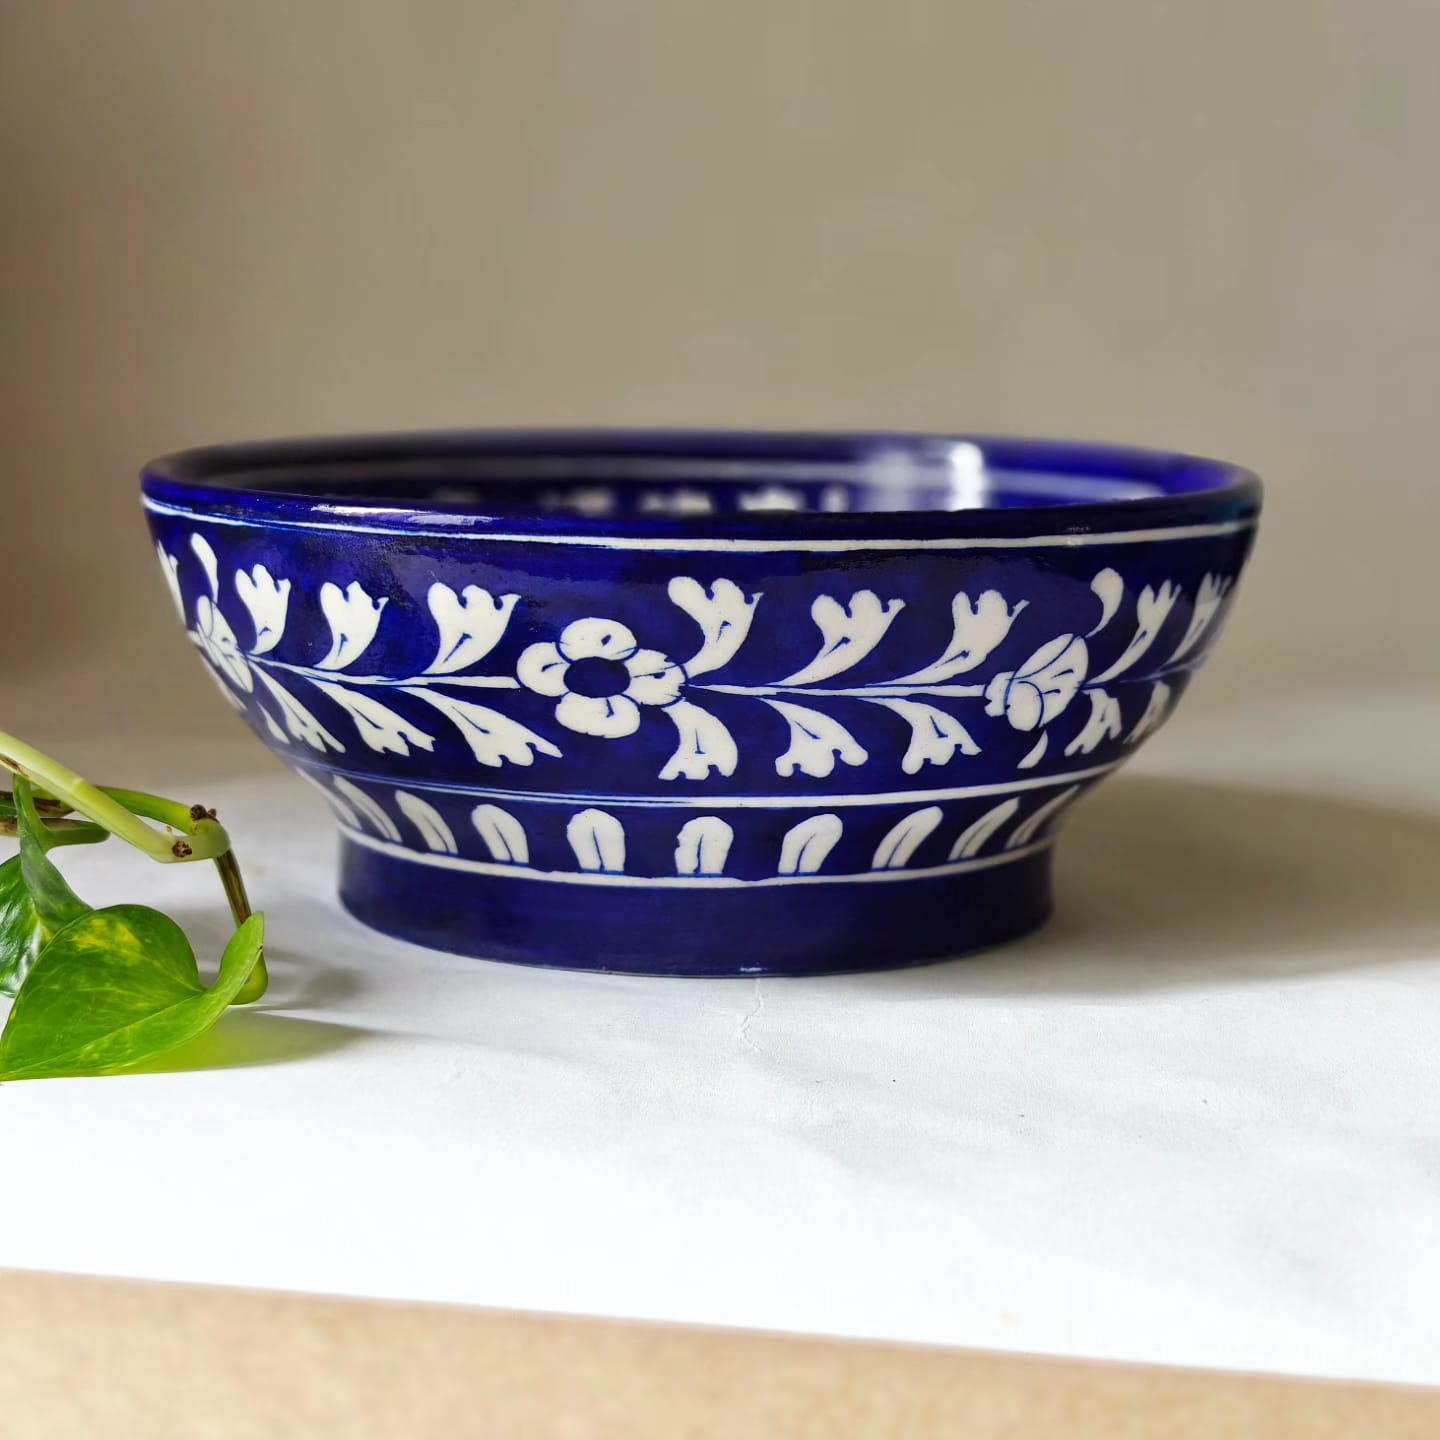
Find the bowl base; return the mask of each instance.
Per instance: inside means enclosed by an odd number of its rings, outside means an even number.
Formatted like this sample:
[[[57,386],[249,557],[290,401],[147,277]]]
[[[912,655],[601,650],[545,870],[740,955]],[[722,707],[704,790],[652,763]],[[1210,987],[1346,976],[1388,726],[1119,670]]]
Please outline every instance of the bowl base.
[[[894,969],[947,959],[1017,938],[1043,925],[1051,910],[1050,850],[1042,850],[992,868],[934,877],[758,887],[676,888],[574,883],[570,877],[504,876],[435,868],[342,839],[340,899],[359,921],[387,935],[434,949],[523,965],[591,972],[706,977],[840,974]]]

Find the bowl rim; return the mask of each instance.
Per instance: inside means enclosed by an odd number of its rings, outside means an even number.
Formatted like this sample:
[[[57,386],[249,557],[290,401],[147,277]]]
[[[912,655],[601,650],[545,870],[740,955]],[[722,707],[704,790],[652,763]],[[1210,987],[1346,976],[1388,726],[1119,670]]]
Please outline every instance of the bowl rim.
[[[578,428],[475,428],[322,435],[211,445],[178,451],[151,460],[140,470],[144,502],[149,510],[252,523],[394,533],[619,536],[853,538],[876,533],[898,538],[940,538],[1057,536],[1209,525],[1231,530],[1258,518],[1263,491],[1258,476],[1244,467],[1183,452],[1107,443],[957,432]],[[804,465],[854,468],[889,457],[935,464],[939,447],[974,446],[993,469],[1118,482],[1146,482],[1161,493],[984,508],[817,511],[758,510],[738,513],[587,515],[539,510],[499,512],[482,504],[420,495],[402,504],[389,497],[342,497],[331,487],[260,488],[227,478],[273,467],[341,467],[350,463],[437,464],[489,457],[503,464],[619,459],[652,468],[652,480],[684,481],[684,466],[757,464],[771,471]]]

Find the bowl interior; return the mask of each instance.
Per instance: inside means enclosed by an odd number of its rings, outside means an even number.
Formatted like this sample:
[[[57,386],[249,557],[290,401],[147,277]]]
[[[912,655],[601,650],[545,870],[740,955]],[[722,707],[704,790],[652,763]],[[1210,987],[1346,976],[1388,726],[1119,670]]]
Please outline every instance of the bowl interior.
[[[787,512],[809,514],[922,513],[1132,504],[1243,489],[1252,477],[1235,467],[1186,455],[1104,446],[977,437],[858,434],[758,434],[714,432],[457,432],[281,442],[184,452],[148,467],[150,477],[214,490],[230,496],[285,497],[380,507],[390,505],[498,515],[691,515]]]

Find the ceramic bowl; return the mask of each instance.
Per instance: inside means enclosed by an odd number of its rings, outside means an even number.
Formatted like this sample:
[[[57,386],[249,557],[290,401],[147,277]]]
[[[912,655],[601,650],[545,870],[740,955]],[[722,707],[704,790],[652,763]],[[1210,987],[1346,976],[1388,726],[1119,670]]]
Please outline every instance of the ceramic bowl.
[[[230,702],[265,743],[325,795],[341,827],[341,900],[365,924],[424,945],[502,960],[582,969],[683,974],[796,974],[887,968],[958,954],[1025,934],[1047,918],[1054,837],[1066,811],[1168,718],[1219,633],[1253,539],[1260,484],[1246,470],[1189,456],[1076,444],[973,437],[835,434],[462,432],[268,443],[187,451],[146,467],[143,495],[164,575],[192,642]]]

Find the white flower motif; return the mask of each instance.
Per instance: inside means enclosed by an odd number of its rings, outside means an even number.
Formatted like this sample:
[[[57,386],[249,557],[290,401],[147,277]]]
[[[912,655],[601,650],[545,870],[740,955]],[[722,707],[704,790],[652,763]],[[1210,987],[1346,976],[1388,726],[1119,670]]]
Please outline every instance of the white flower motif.
[[[326,656],[317,662],[316,668],[324,670],[339,670],[348,666],[363,653],[374,639],[387,599],[374,600],[358,581],[351,581],[343,592],[334,582],[326,582],[320,590],[320,605],[332,631],[332,645]]]
[[[242,655],[232,628],[209,596],[202,595],[197,599],[196,610],[197,633],[206,655],[215,669],[235,686],[248,694],[254,689],[254,682],[248,665]]]
[[[615,621],[592,617],[571,622],[562,632],[557,643],[545,642],[531,645],[520,655],[516,674],[522,684],[536,693],[557,699],[556,720],[574,732],[604,738],[619,738],[636,732],[640,721],[639,706],[669,706],[678,700],[686,677],[683,669],[658,651],[639,648],[631,630]]]
[[[276,582],[265,565],[256,564],[249,573],[237,569],[234,579],[236,591],[252,618],[256,637],[251,654],[263,654],[272,650],[282,637],[285,627],[291,583],[288,578]]]
[[[1088,652],[1085,641],[1078,636],[1067,634],[1057,637],[1033,653],[1017,671],[997,674],[985,690],[987,702],[986,713],[992,716],[1004,715],[1016,730],[1031,731],[1049,723],[1067,707],[1084,678],[1088,664]]]
[[[487,590],[470,584],[459,594],[450,586],[437,582],[430,586],[427,598],[429,608],[440,635],[436,656],[426,670],[425,674],[450,674],[464,669],[484,658],[500,640],[519,597],[513,593],[496,598]]]

